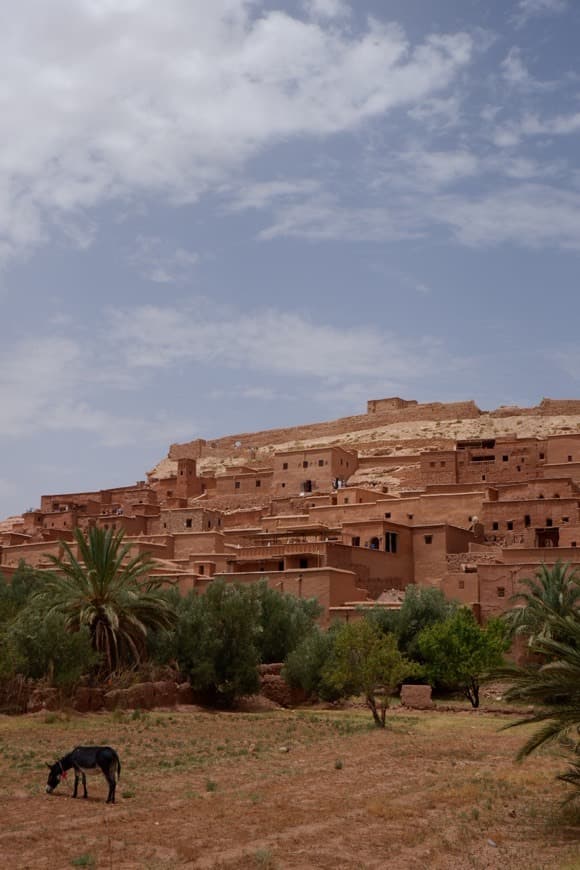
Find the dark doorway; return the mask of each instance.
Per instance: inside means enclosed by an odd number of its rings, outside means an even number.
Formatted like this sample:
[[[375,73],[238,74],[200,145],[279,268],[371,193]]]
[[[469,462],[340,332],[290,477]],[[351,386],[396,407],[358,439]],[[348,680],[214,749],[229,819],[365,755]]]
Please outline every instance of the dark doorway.
[[[539,548],[559,547],[559,528],[553,528],[536,529],[536,546]]]

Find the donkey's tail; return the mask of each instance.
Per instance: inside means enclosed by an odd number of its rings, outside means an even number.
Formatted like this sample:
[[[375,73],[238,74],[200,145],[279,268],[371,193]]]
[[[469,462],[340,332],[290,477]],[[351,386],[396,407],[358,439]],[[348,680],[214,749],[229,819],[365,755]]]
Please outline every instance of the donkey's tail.
[[[118,754],[114,754],[116,755],[116,780],[120,780],[121,768],[121,763]]]

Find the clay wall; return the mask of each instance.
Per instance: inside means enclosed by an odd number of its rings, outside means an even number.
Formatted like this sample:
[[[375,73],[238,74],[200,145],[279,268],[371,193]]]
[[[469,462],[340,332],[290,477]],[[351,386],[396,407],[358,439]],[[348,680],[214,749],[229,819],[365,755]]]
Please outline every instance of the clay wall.
[[[92,523],[97,527],[116,532],[121,530],[128,535],[136,535],[148,533],[148,521],[146,517],[142,516],[138,517],[122,515],[116,516],[104,516],[91,520],[86,521]]]
[[[484,482],[488,484],[508,483],[532,479],[538,476],[538,468],[545,461],[540,459],[540,454],[544,452],[542,445],[536,438],[505,440],[485,439],[480,446],[467,446],[469,442],[458,442],[457,453],[457,483],[476,482]]]
[[[524,499],[508,501],[486,502],[482,505],[480,520],[483,524],[487,536],[496,532],[511,532],[522,533],[527,529],[543,528],[552,526],[557,527],[568,524],[579,523],[580,513],[577,499],[558,498]]]
[[[444,524],[427,524],[412,528],[412,539],[414,574],[414,582],[420,585],[438,586],[448,571],[447,555],[451,552],[460,553],[466,553],[470,543],[473,539],[473,535],[464,529],[460,529]]]
[[[464,605],[472,607],[479,604],[479,576],[477,572],[473,573],[457,572],[448,572],[442,578],[440,582],[439,587],[447,599],[451,601],[457,601]]]
[[[189,507],[169,510],[162,509],[159,518],[154,518],[150,524],[151,533],[174,533],[187,531],[198,532],[220,529],[222,525],[222,516],[221,512],[199,507]]]
[[[272,487],[273,472],[268,470],[263,471],[239,472],[225,474],[216,476],[215,480],[216,484],[215,494],[219,496],[230,494],[246,495],[247,494],[255,495],[257,490],[264,492],[269,492]]]
[[[173,534],[174,549],[175,559],[183,559],[198,554],[223,554],[226,550],[226,543],[223,533],[215,532],[197,532],[181,531]]]
[[[545,443],[546,458],[548,464],[561,464],[576,463],[580,462],[580,433],[576,433],[565,435],[555,435],[548,438]]]
[[[314,494],[317,490],[328,491],[332,489],[333,482],[337,477],[346,481],[356,470],[359,464],[356,455],[337,447],[325,447],[276,453],[274,457],[272,492],[275,497],[296,496],[303,492],[308,493],[306,483]]]
[[[537,480],[516,484],[504,485],[489,491],[489,501],[500,502],[510,502],[535,499],[568,498],[576,497],[577,488],[571,479],[561,478],[550,478],[544,477]]]
[[[396,417],[397,421],[409,421],[422,420],[431,421],[455,419],[473,419],[479,417],[482,413],[473,400],[461,402],[444,403],[438,402],[420,404],[414,401],[409,402],[395,398],[380,400],[370,400],[367,404],[367,414],[372,415],[386,412],[391,417]]]
[[[222,514],[222,526],[225,529],[240,528],[246,528],[252,526],[259,525],[265,510],[259,506],[254,508],[242,509]]]
[[[46,555],[50,554],[58,557],[62,555],[63,551],[61,544],[57,541],[53,542],[42,541],[37,543],[26,543],[13,546],[3,546],[1,553],[2,565],[13,566],[17,566],[21,560],[25,561],[28,566],[36,567],[49,564]]]
[[[478,567],[480,594],[481,617],[484,622],[492,616],[498,616],[511,606],[509,598],[520,590],[518,580],[528,577],[532,577],[542,563],[552,567],[558,559],[580,567],[580,548],[530,549],[503,549],[504,564],[485,564]]]
[[[456,465],[457,455],[454,449],[448,450],[430,450],[420,455],[419,459],[420,465],[421,481],[424,486],[431,485],[457,484],[457,467]]]

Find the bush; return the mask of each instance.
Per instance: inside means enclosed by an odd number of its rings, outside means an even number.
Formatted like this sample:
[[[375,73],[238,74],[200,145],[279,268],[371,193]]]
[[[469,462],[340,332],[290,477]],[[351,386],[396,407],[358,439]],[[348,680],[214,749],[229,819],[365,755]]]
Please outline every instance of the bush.
[[[178,616],[176,631],[176,644],[178,664],[182,672],[189,680],[194,690],[203,693],[209,702],[230,708],[238,696],[259,691],[258,663],[259,659],[260,610],[258,600],[244,588],[216,580],[209,587],[203,596],[191,594],[186,598]]]
[[[5,677],[18,673],[34,679],[41,679],[47,677],[53,686],[69,689],[78,682],[81,676],[91,670],[99,661],[99,657],[92,648],[90,635],[86,627],[74,633],[66,631],[65,619],[62,615],[54,613],[47,615],[41,609],[28,606],[22,611],[19,616],[5,632],[2,645],[7,654],[1,657]]]
[[[252,595],[259,605],[261,630],[257,640],[261,663],[284,662],[287,657],[313,630],[316,620],[323,611],[316,599],[301,599],[287,593],[281,593],[268,587],[267,581],[264,580],[248,589],[248,593]]]
[[[328,684],[323,675],[324,669],[332,654],[336,629],[325,632],[317,628],[307,636],[287,658],[282,675],[292,687],[299,688],[326,701],[333,701],[338,699],[341,695],[340,691]]]

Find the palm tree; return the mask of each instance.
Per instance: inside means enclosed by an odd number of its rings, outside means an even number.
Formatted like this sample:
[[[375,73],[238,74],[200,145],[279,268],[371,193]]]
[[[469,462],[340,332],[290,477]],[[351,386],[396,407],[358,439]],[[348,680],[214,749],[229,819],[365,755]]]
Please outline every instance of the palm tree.
[[[78,550],[78,557],[69,544],[63,541],[64,554],[60,557],[49,556],[54,569],[45,573],[44,583],[35,595],[47,608],[48,612],[58,612],[64,615],[67,629],[73,633],[84,626],[88,627],[94,648],[102,657],[104,666],[110,674],[123,662],[139,662],[144,654],[148,629],[170,628],[174,621],[174,613],[161,592],[159,582],[148,578],[153,563],[149,555],[129,556],[130,546],[123,543],[124,531],[115,532],[94,527],[86,535],[79,529],[75,529],[74,535]]]
[[[505,727],[511,727],[533,723],[542,723],[542,727],[537,730],[519,750],[517,757],[520,761],[545,744],[556,741],[573,753],[574,758],[568,771],[557,778],[574,786],[579,791],[570,797],[580,796],[580,742],[578,738],[580,731],[580,613],[576,611],[564,618],[556,616],[551,618],[549,629],[542,637],[535,640],[532,649],[548,658],[548,662],[539,668],[530,667],[520,668],[515,667],[503,669],[500,676],[510,678],[513,682],[504,696],[507,700],[514,700],[543,705],[532,717],[519,720]]]
[[[525,590],[514,595],[509,601],[515,606],[504,614],[504,618],[515,634],[528,636],[528,646],[534,646],[537,640],[553,637],[557,637],[558,623],[553,617],[564,618],[577,613],[580,607],[580,579],[577,569],[558,560],[552,568],[542,565],[536,572],[534,578],[525,578],[520,581]]]

